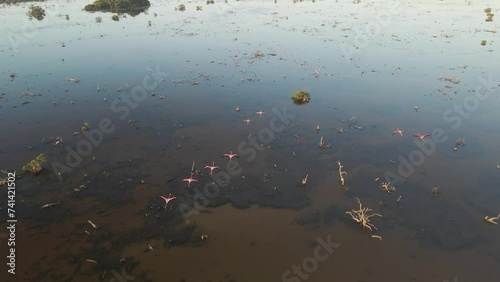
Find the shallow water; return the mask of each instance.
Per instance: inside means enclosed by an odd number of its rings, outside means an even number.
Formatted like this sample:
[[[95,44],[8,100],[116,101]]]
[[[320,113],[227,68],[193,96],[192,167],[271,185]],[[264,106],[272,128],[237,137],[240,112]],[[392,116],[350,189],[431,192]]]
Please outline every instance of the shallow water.
[[[482,219],[500,212],[498,140],[500,136],[498,90],[500,75],[496,45],[498,21],[485,22],[485,7],[497,10],[492,1],[472,3],[454,1],[401,3],[395,13],[384,0],[371,2],[323,1],[294,3],[287,1],[231,1],[203,6],[203,11],[195,11],[196,3],[186,3],[186,12],[175,11],[178,1],[155,1],[147,13],[113,22],[109,13],[87,13],[81,10],[85,3],[51,1],[37,4],[45,8],[48,16],[41,22],[30,22],[25,15],[28,5],[0,6],[0,133],[0,168],[23,176],[16,181],[16,276],[1,272],[2,281],[381,281],[497,281],[500,277],[500,229]],[[344,213],[357,207],[356,198],[384,217],[372,220],[382,241],[371,239],[369,230],[363,230]],[[47,156],[46,171],[35,177],[21,172],[23,166],[41,152]],[[311,264],[316,248],[329,239],[338,245],[326,260]],[[356,31],[371,26],[388,13],[392,16],[377,23],[381,30],[365,44],[356,36]],[[312,100],[307,105],[295,106],[289,96],[299,88],[311,92]],[[6,235],[7,188],[1,186],[2,232]],[[194,160],[200,184],[192,183],[188,189],[182,179],[189,177]],[[382,181],[392,181],[397,190],[390,195],[378,189]],[[114,131],[97,136],[101,121],[108,120]],[[345,188],[340,185],[338,165],[339,160],[347,171]],[[214,162],[223,169],[212,176],[203,167]],[[241,156],[229,162],[221,155],[232,150]],[[178,197],[165,208],[159,195]],[[433,132],[425,143],[410,135]],[[68,150],[83,152],[80,162],[68,156]],[[465,138],[466,145],[453,152],[457,138]],[[50,138],[62,137],[65,146],[54,146]],[[346,44],[359,47],[354,54],[344,53]],[[5,237],[1,237],[0,252],[8,254]],[[98,142],[85,149],[91,132]],[[310,270],[292,274],[294,264]],[[146,84],[144,100],[134,98]],[[391,135],[397,127],[405,131],[405,136]],[[321,136],[331,148],[318,148]],[[91,124],[89,132],[80,130],[85,121]],[[460,81],[456,84],[442,78],[455,76]],[[69,168],[58,175],[57,163]],[[41,210],[42,205],[56,202],[61,204]],[[464,115],[452,112],[463,104]],[[414,163],[406,174],[405,161]],[[264,58],[255,58],[255,51],[262,51]],[[64,80],[79,77],[79,84]],[[440,194],[432,194],[432,187],[439,187]],[[104,19],[100,25],[94,21],[98,15]],[[100,225],[95,231],[87,220]],[[254,120],[249,125],[241,121],[247,118]],[[268,115],[255,116],[260,109]],[[17,75],[10,80],[9,70]],[[307,185],[300,183],[308,175]]]

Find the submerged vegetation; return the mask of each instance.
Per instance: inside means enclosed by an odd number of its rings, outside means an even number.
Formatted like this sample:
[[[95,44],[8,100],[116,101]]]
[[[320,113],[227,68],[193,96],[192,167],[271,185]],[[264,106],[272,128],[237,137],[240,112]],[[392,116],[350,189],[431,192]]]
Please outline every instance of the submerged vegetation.
[[[109,12],[116,13],[120,14],[127,13],[132,16],[136,16],[142,12],[144,12],[149,8],[151,4],[148,0],[96,0],[94,3],[86,5],[84,8],[85,11],[90,12],[94,12],[98,11],[103,12]]]
[[[23,166],[23,170],[28,173],[35,175],[41,172],[43,168],[42,165],[45,161],[46,163],[46,159],[45,155],[41,154],[34,159],[30,161],[27,165]]]
[[[39,21],[43,20],[45,16],[45,10],[40,7],[41,6],[36,6],[32,5],[32,7],[31,5],[27,14],[30,20],[34,18],[38,20]]]
[[[43,2],[46,0],[0,0],[0,4],[12,4],[26,2]]]
[[[488,22],[492,22],[493,20],[494,13],[493,15],[492,10],[492,9],[488,7],[489,8],[487,8],[483,11],[486,13],[487,19],[484,21]]]
[[[299,105],[307,103],[310,101],[310,95],[308,92],[304,91],[296,91],[291,97],[294,103]]]
[[[84,122],[81,128],[83,132],[84,131],[88,131],[91,127],[89,123],[88,122]],[[118,19],[118,16],[116,15],[113,16],[114,17],[116,16]]]

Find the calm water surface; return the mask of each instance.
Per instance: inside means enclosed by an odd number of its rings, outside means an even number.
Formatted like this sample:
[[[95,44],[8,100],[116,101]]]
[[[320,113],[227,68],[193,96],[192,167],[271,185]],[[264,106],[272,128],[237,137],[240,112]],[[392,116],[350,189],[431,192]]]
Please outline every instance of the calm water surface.
[[[87,2],[53,1],[38,3],[48,12],[43,22],[29,21],[25,15],[30,3],[0,7],[0,169],[17,172],[16,189],[16,275],[6,273],[7,188],[1,187],[1,281],[437,281],[498,281],[500,277],[500,228],[483,220],[484,216],[496,216],[500,211],[499,96],[498,21],[485,22],[487,6],[498,12],[497,2],[423,1],[414,4],[380,0],[355,4],[351,1],[323,1],[295,3],[287,1],[230,1],[211,5],[187,2],[185,12],[175,11],[178,1],[153,1],[148,13],[113,21],[110,13],[87,13],[81,10]],[[357,208],[356,198],[382,216],[371,219],[383,241],[371,238],[369,230],[363,230],[344,212]],[[46,154],[45,171],[36,177],[22,172],[22,166],[39,154]],[[323,240],[339,244],[324,262],[311,259]],[[289,97],[296,89],[311,92],[312,102],[297,107]],[[384,180],[396,185],[396,193],[388,194],[378,188]],[[97,130],[104,119],[115,129],[99,137]],[[182,179],[188,178],[194,161],[197,183],[186,186]],[[378,27],[366,42],[359,35],[367,26]],[[346,186],[341,187],[337,161],[344,165]],[[212,175],[203,167],[214,162],[223,170]],[[418,133],[434,133],[423,143],[411,135]],[[140,100],[134,98],[145,81],[150,85]],[[465,137],[466,145],[453,152],[456,139]],[[221,156],[231,151],[241,154],[230,162]],[[166,208],[160,196],[177,196]],[[93,132],[100,141],[92,145],[86,135]],[[51,138],[62,137],[65,146],[55,146]],[[405,136],[391,135],[397,127],[405,131]],[[75,159],[67,156],[71,151],[84,152]],[[84,134],[81,129],[85,121],[92,127]],[[329,148],[318,148],[321,136]],[[61,171],[55,164],[66,165],[69,171]],[[439,193],[433,196],[432,187],[439,187]],[[61,203],[42,209],[46,203]],[[255,116],[260,109],[268,115]],[[77,84],[66,78],[80,78]],[[95,231],[88,220],[99,226]],[[17,75],[10,80],[9,70]],[[253,55],[260,50],[262,59]],[[396,10],[387,7],[399,3]],[[300,183],[308,175],[306,186]]]

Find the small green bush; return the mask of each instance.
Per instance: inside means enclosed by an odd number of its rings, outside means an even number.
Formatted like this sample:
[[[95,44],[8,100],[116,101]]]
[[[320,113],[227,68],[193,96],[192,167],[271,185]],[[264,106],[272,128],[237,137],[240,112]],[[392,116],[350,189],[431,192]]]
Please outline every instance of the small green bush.
[[[293,93],[292,97],[291,97],[294,103],[300,105],[307,103],[310,101],[310,95],[308,92],[304,91],[295,91],[297,92]]]
[[[39,21],[43,20],[45,16],[45,11],[39,6],[35,6],[31,5],[27,14],[30,20],[34,18],[38,20]]]
[[[28,173],[35,175],[39,173],[43,170],[42,164],[47,161],[45,155],[41,154],[34,159],[30,161],[27,165],[23,166],[23,170]]]

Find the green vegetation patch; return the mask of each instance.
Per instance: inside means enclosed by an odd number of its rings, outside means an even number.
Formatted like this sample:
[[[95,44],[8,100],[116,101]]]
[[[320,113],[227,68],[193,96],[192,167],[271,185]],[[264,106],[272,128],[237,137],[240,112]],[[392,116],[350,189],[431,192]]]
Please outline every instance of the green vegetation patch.
[[[43,170],[42,164],[47,161],[45,155],[41,154],[34,159],[30,161],[27,165],[23,166],[23,170],[28,173],[35,175],[39,173]]]
[[[45,10],[38,6],[31,5],[27,13],[28,16],[30,20],[34,18],[38,20],[39,21],[43,20],[45,16]]]
[[[310,95],[308,92],[299,90],[301,91],[295,91],[297,92],[293,93],[292,97],[291,97],[294,103],[300,105],[308,103],[310,100]]]
[[[96,11],[116,13],[120,14],[127,13],[132,16],[136,16],[142,12],[144,12],[149,8],[151,4],[150,4],[149,0],[96,0],[94,3],[86,5],[84,8],[85,11],[90,12],[98,12]]]

